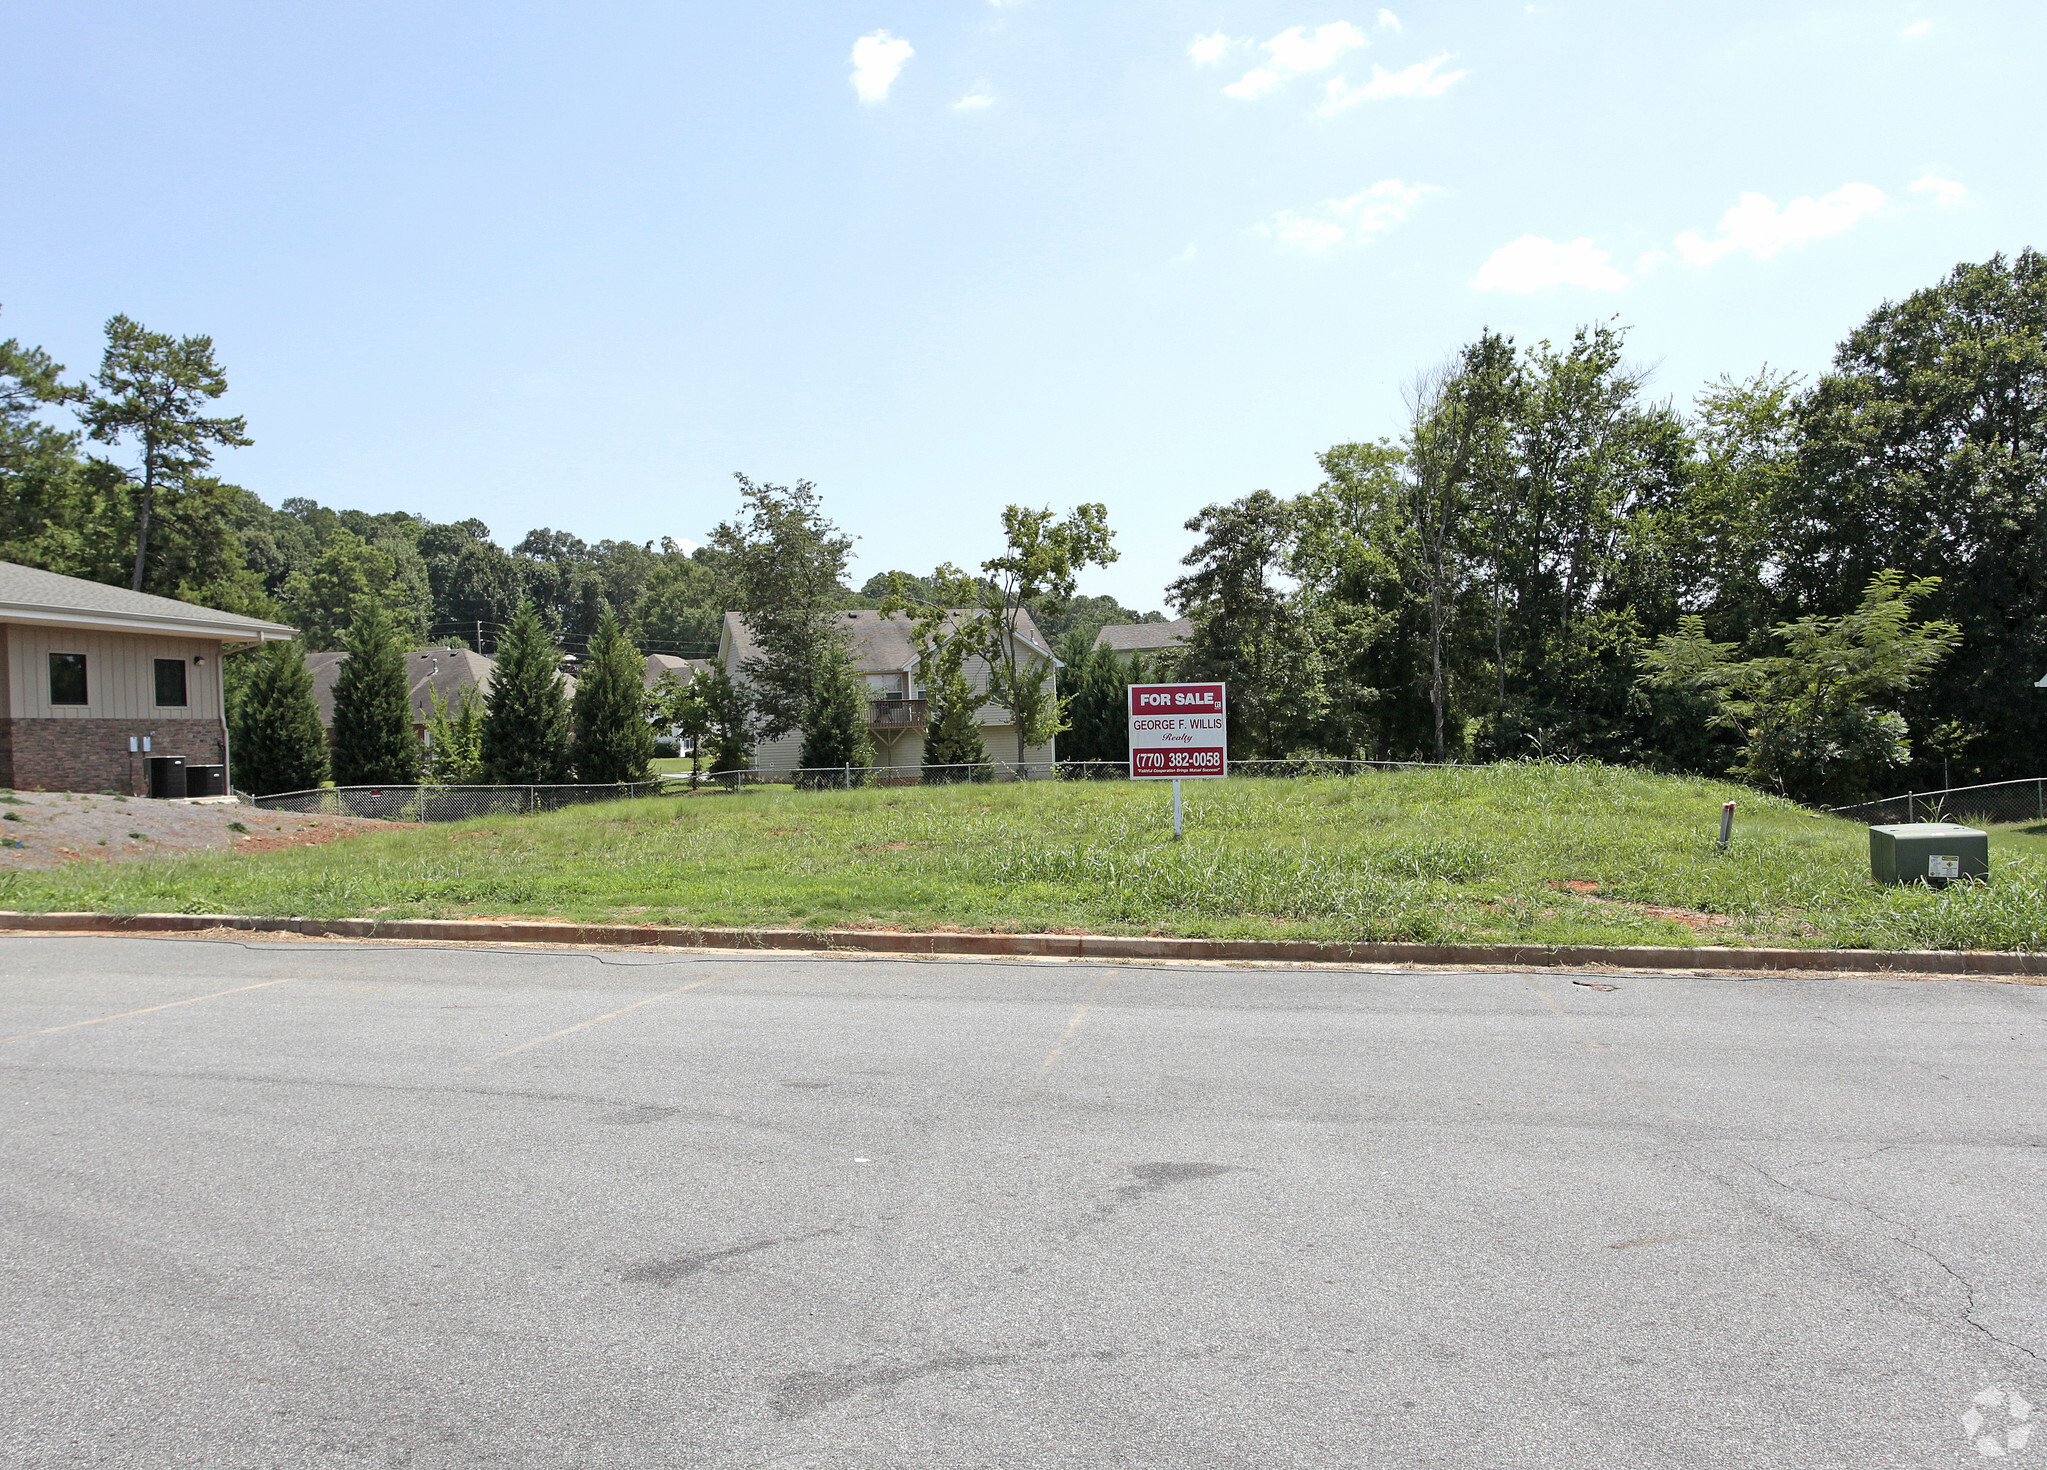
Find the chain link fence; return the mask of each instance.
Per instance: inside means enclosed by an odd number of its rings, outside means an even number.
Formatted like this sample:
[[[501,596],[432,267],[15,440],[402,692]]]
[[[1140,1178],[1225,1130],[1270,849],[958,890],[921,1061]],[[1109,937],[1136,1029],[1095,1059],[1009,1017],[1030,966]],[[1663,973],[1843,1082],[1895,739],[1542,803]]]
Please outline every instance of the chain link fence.
[[[680,789],[673,782],[654,782],[577,785],[461,786],[406,785],[335,787],[244,798],[257,808],[307,814],[343,815],[406,822],[449,822],[489,816],[517,815],[558,810],[570,806],[656,795]]]
[[[335,787],[241,798],[260,809],[309,814],[341,815],[404,822],[446,822],[547,812],[591,803],[684,793],[691,789],[735,791],[775,784],[813,790],[1045,780],[1092,781],[1128,780],[1128,763],[1117,761],[1077,761],[1026,763],[994,761],[970,765],[891,767],[756,768],[730,772],[672,775],[642,783],[475,786],[400,785]],[[1323,759],[1248,760],[1232,763],[1229,774],[1247,777],[1347,776],[1385,770],[1421,768],[1424,763]]]
[[[1023,763],[996,760],[972,765],[760,769],[702,774],[700,785],[730,789],[761,785],[791,785],[801,789],[851,789],[866,786],[940,785],[967,782],[1034,780],[1129,780],[1129,767],[1126,761],[1071,761]],[[1431,763],[1354,760],[1335,758],[1237,760],[1229,764],[1229,774],[1253,777],[1343,776],[1390,770],[1428,768]]]
[[[1950,822],[1978,826],[2047,822],[2047,778],[2033,778],[1904,795],[1830,810],[1829,814],[1872,825]]]

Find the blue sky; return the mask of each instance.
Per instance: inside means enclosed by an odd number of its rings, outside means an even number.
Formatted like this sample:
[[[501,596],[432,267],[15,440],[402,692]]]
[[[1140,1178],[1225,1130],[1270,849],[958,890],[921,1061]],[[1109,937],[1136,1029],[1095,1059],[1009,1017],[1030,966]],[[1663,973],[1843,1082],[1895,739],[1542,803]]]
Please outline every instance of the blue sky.
[[[96,365],[103,319],[121,310],[162,331],[211,333],[256,442],[222,467],[261,496],[485,520],[505,543],[543,523],[591,538],[699,538],[735,505],[730,473],[816,481],[868,572],[990,556],[1003,503],[1107,502],[1124,557],[1084,585],[1152,608],[1190,540],[1179,523],[1207,501],[1312,487],[1320,448],[1399,431],[1401,384],[1488,325],[1530,341],[1617,314],[1660,393],[1687,400],[1710,379],[1769,365],[1814,373],[1866,312],[1969,261],[2043,241],[2039,57],[2047,52],[2047,7],[2021,4],[1335,4],[978,0],[725,4],[68,4],[11,7],[0,73],[11,107],[0,235],[0,332],[50,347],[78,374]]]

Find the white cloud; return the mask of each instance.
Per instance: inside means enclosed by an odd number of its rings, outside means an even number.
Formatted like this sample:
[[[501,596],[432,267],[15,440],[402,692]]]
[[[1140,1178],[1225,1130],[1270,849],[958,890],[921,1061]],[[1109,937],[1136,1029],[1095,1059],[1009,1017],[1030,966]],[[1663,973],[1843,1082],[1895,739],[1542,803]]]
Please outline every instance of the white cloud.
[[[1231,47],[1238,43],[1221,31],[1207,35],[1197,36],[1188,46],[1189,55],[1197,65],[1208,65],[1220,61]]]
[[[1474,289],[1525,294],[1568,284],[1594,290],[1619,290],[1628,284],[1628,277],[1612,265],[1608,252],[1597,248],[1588,237],[1561,243],[1532,235],[1525,235],[1493,252],[1470,284]]]
[[[853,69],[851,81],[861,101],[870,106],[884,101],[903,66],[915,53],[909,42],[884,30],[878,30],[856,40],[849,58]]]
[[[1377,13],[1376,22],[1380,29],[1390,29],[1398,32],[1404,29],[1397,15],[1388,9],[1380,8]]]
[[[1721,219],[1718,238],[1709,240],[1694,230],[1681,233],[1674,242],[1677,252],[1690,264],[1709,265],[1736,251],[1759,259],[1845,231],[1886,205],[1886,196],[1872,185],[1851,183],[1818,198],[1800,197],[1780,209],[1761,193],[1747,192]]]
[[[984,110],[992,106],[995,100],[986,84],[978,84],[952,104],[952,109],[956,112],[964,113]]]
[[[1326,114],[1338,113],[1364,102],[1407,97],[1430,98],[1438,96],[1469,73],[1464,71],[1440,72],[1439,68],[1449,59],[1448,53],[1392,73],[1374,65],[1371,80],[1360,87],[1354,87],[1341,75],[1327,83],[1325,101],[1321,110]]]
[[[1328,200],[1314,212],[1307,214],[1283,210],[1257,229],[1282,244],[1318,254],[1344,244],[1362,244],[1400,224],[1424,197],[1440,191],[1428,185],[1410,185],[1398,179],[1387,179],[1347,198]]]
[[[1905,38],[1917,38],[1928,34],[1932,28],[1932,22],[1923,19],[1904,28],[1899,34]]]
[[[1344,52],[1366,44],[1365,34],[1348,22],[1339,21],[1316,27],[1312,33],[1302,26],[1292,27],[1262,44],[1270,60],[1223,89],[1226,95],[1246,100],[1264,95],[1297,75],[1330,67]]]
[[[1965,186],[1958,182],[1929,175],[1912,182],[1909,187],[1912,192],[1931,194],[1936,206],[1945,207],[1961,203],[1968,198],[1969,192]]]

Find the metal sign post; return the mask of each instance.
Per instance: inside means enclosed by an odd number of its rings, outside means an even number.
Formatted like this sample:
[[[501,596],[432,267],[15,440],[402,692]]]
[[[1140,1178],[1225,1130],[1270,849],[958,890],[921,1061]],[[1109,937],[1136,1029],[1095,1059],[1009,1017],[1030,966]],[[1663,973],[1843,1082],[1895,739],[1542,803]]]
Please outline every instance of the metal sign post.
[[[1128,710],[1130,777],[1134,780],[1171,780],[1173,784],[1174,837],[1183,836],[1182,779],[1219,779],[1227,775],[1226,690],[1224,683],[1129,685]]]

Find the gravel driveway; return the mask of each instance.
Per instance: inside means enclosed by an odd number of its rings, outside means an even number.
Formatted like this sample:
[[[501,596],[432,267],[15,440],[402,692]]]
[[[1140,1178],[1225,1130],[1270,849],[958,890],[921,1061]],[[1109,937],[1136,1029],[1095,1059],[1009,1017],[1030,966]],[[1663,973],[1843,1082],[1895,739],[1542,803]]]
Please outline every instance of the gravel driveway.
[[[373,830],[391,830],[399,824],[350,817],[270,812],[237,803],[193,803],[133,797],[64,793],[0,792],[0,871],[55,869],[77,861],[128,861],[210,849],[266,850],[281,847],[315,845]]]

